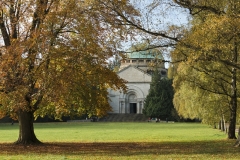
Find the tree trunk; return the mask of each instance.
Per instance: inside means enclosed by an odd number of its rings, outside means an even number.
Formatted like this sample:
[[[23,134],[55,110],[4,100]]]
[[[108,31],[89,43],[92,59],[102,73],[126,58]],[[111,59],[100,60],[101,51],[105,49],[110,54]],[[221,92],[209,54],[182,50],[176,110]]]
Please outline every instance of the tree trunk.
[[[19,137],[15,144],[24,144],[22,145],[31,144],[41,144],[41,143],[36,137],[34,131],[33,123],[34,119],[33,112],[29,111],[24,111],[20,110],[18,113],[19,129]]]
[[[229,124],[228,135],[228,139],[236,139],[235,131],[236,127],[236,106],[231,106],[233,107],[231,111],[230,121]]]
[[[229,124],[228,137],[228,139],[236,139],[235,131],[236,127],[236,121],[237,105],[237,69],[233,67],[232,70],[232,77],[231,92],[231,101],[230,99],[231,107],[231,112]],[[235,39],[233,55],[233,60],[232,58],[233,63],[237,64],[238,50],[236,41]]]
[[[218,127],[220,131],[221,129],[221,119],[218,124]]]
[[[237,147],[239,147],[240,145],[240,128],[239,126],[238,133],[238,137],[236,142],[234,146]]]
[[[226,128],[225,127],[225,121],[222,115],[221,126],[221,131],[223,131],[224,132]]]

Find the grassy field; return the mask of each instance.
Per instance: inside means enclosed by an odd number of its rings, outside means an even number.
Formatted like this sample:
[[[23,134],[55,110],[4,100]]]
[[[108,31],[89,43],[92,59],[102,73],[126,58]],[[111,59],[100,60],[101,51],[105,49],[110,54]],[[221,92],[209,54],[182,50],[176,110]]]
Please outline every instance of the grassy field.
[[[195,123],[112,123],[98,123],[83,122],[81,123],[35,123],[35,132],[39,140],[43,141],[45,145],[37,146],[17,146],[11,144],[18,138],[18,125],[0,124],[0,159],[88,159],[160,159],[240,159],[240,148],[233,147],[235,140],[226,140],[226,134],[203,124]]]

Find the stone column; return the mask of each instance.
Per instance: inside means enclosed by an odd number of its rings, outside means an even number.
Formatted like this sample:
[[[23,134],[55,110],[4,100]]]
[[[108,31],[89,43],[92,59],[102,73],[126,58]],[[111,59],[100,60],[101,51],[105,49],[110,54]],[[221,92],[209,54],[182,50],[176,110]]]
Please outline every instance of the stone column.
[[[136,113],[139,114],[140,110],[140,103],[141,102],[137,101],[137,105],[136,108],[137,106],[136,111],[137,109]]]
[[[121,110],[122,108],[121,112],[124,113],[126,113],[125,109],[126,105],[125,107],[125,101],[121,101]]]
[[[119,113],[122,113],[122,101],[119,101]]]
[[[139,114],[142,114],[142,101],[140,101],[139,104]]]

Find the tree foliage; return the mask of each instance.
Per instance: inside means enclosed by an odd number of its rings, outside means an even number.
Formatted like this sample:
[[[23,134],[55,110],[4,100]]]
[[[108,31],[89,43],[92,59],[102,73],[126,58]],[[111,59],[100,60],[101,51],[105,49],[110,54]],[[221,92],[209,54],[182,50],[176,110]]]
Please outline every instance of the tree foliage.
[[[19,138],[17,143],[39,143],[34,134],[33,123],[33,117],[48,115],[59,119],[63,116],[87,114],[101,116],[107,113],[111,109],[108,103],[107,92],[107,88],[111,88],[125,90],[124,80],[119,78],[116,74],[107,68],[106,59],[114,55],[116,44],[122,37],[125,33],[125,26],[118,23],[124,24],[125,20],[118,16],[119,13],[129,17],[139,15],[127,1],[102,1],[88,0],[84,1],[72,0],[63,0],[59,1],[51,0],[11,0],[0,2],[0,28],[1,32],[0,69],[1,74],[0,79],[0,113],[1,117],[8,115],[19,120],[20,126]]]
[[[239,17],[237,16],[239,12],[239,3],[236,1],[222,1],[218,3],[219,1],[193,1],[189,0],[185,1],[178,0],[177,3],[189,9],[190,12],[193,16],[192,28],[190,30],[179,43],[177,48],[173,53],[173,58],[182,61],[177,68],[177,75],[174,80],[174,87],[176,91],[176,95],[174,99],[175,105],[181,113],[186,116],[188,115],[183,113],[185,111],[193,116],[197,116],[202,118],[209,123],[220,120],[222,116],[226,117],[229,124],[228,138],[235,138],[235,132],[237,108],[238,89],[239,65],[238,56],[239,58],[239,39],[238,35],[240,30],[238,23],[239,23]],[[193,105],[191,104],[193,100],[202,100],[197,104]],[[194,93],[196,95],[190,95]]]
[[[152,81],[150,87],[149,93],[147,96],[145,101],[143,113],[147,116],[150,117],[154,117],[162,119],[167,119],[165,118],[171,119],[172,117],[172,113],[174,108],[173,105],[173,95],[172,80],[170,80],[166,78],[161,78],[161,76],[158,70],[156,69],[152,77]]]

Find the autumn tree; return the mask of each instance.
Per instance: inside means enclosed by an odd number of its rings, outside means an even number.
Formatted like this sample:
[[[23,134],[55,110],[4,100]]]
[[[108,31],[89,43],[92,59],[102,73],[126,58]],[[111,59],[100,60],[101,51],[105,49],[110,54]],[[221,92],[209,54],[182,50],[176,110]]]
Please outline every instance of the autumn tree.
[[[182,61],[182,64],[178,66],[178,75],[175,79],[176,98],[175,103],[181,108],[190,107],[185,105],[186,101],[191,101],[191,99],[183,98],[185,102],[181,102],[181,98],[187,96],[181,93],[183,88],[186,92],[190,91],[184,87],[187,87],[184,81],[186,81],[192,90],[201,89],[211,98],[204,99],[206,103],[210,107],[205,112],[212,110],[216,112],[208,112],[208,117],[215,117],[217,112],[219,112],[218,116],[228,113],[227,118],[229,123],[228,138],[232,139],[236,138],[235,134],[235,130],[237,114],[238,85],[237,81],[239,65],[238,57],[239,39],[238,35],[240,30],[238,25],[239,17],[237,16],[239,13],[239,3],[236,1],[207,1],[175,0],[176,3],[188,9],[193,16],[193,26],[178,45],[177,50],[173,52],[173,56],[177,59]],[[216,104],[213,100],[219,103],[218,107],[212,104]]]
[[[0,113],[1,117],[8,115],[19,120],[19,137],[16,144],[35,144],[42,143],[35,137],[33,122],[35,117],[48,115],[59,119],[63,116],[80,115],[85,114],[102,116],[111,109],[108,103],[107,92],[107,88],[112,88],[125,90],[124,80],[120,79],[115,73],[110,71],[107,67],[106,60],[114,54],[116,46],[124,33],[124,26],[119,24],[126,22],[122,18],[115,14],[112,8],[117,8],[119,13],[129,17],[139,15],[127,1],[102,1],[88,0],[84,1],[72,0],[71,1],[65,0],[58,1],[52,0],[11,0],[0,2],[0,28],[1,32],[0,49],[0,70],[1,74],[0,79]]]
[[[182,67],[183,71],[179,71],[174,80],[174,86],[175,90],[174,99],[174,105],[180,116],[184,118],[192,118],[190,119],[198,118],[204,123],[208,124],[214,127],[217,126],[218,122],[222,119],[228,120],[230,115],[230,111],[228,107],[229,103],[227,96],[210,92],[207,90],[201,88],[197,84],[202,85],[203,77],[208,83],[208,88],[206,85],[206,88],[210,89],[212,84],[217,89],[217,85],[213,84],[209,78],[205,75],[196,71],[190,67],[186,66]],[[196,78],[194,82],[193,77]],[[186,67],[188,69],[186,72]]]

